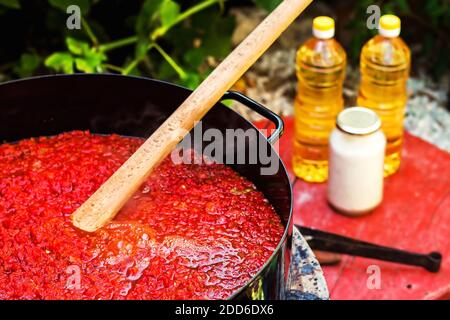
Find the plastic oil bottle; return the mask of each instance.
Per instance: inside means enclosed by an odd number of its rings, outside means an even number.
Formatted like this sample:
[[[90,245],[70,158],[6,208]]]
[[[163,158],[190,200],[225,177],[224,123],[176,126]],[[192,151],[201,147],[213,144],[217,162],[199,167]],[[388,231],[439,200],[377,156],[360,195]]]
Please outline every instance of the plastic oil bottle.
[[[382,129],[387,139],[386,151],[384,165],[384,175],[388,176],[396,172],[400,165],[403,134],[403,123],[407,99],[407,90],[406,83],[409,75],[410,63],[410,51],[408,47],[400,37],[400,19],[393,15],[384,15],[380,18],[379,27],[379,34],[370,40],[363,46],[360,58],[361,79],[357,101],[357,105],[369,108],[376,112],[382,121]]]
[[[342,90],[346,64],[346,55],[344,50],[334,38],[334,21],[331,17],[321,16],[313,19],[313,37],[306,41],[298,50],[296,58],[298,85],[297,95],[295,101],[295,133],[293,155],[293,168],[297,177],[309,182],[322,182],[327,180],[328,172],[328,144],[329,136],[335,125],[336,116],[343,108],[343,101]]]

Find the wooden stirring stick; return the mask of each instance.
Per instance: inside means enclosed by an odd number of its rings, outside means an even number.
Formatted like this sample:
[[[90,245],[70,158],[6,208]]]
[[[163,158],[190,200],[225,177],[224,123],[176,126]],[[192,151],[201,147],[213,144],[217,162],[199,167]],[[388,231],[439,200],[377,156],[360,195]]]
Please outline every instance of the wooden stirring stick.
[[[313,0],[284,0],[242,43],[231,52],[228,56],[198,87],[178,108],[111,177],[83,204],[71,215],[73,225],[85,231],[92,232],[97,230],[114,218],[121,208],[146,179],[155,167],[167,156],[194,126],[195,122],[200,120],[220,99],[223,95],[268,48],[302,11],[310,4]]]

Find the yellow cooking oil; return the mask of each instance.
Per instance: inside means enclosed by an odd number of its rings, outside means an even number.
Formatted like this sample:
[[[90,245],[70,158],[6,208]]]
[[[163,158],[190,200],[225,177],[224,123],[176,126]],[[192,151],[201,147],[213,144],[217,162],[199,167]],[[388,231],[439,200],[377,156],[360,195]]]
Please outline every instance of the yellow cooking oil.
[[[309,182],[322,182],[327,180],[328,174],[328,142],[330,133],[334,128],[337,115],[343,108],[343,97],[342,92],[346,63],[346,53],[339,43],[334,38],[334,21],[331,17],[321,16],[313,19],[313,37],[308,40],[297,50],[296,63],[298,83],[297,93],[294,106],[295,118],[295,133],[293,153],[293,170],[297,177]]]
[[[363,46],[360,57],[360,66],[361,78],[357,102],[359,106],[370,108],[378,114],[382,121],[382,129],[387,139],[384,167],[384,175],[388,176],[396,172],[400,166],[403,135],[403,122],[406,108],[407,96],[407,83],[410,67],[410,51],[408,47],[400,37],[400,19],[393,15],[385,15],[380,18],[378,35],[371,39]]]

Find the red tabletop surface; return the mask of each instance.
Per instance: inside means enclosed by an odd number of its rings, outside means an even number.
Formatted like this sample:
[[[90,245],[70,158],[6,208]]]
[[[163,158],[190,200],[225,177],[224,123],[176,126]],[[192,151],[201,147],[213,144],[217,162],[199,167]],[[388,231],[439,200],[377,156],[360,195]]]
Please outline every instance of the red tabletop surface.
[[[307,183],[293,176],[291,164],[293,131],[293,118],[288,116],[285,120],[285,132],[279,143],[280,154],[290,175],[294,193],[294,223],[400,249],[422,253],[438,251],[443,255],[442,267],[438,273],[431,273],[419,267],[413,267],[370,259],[347,256],[343,256],[342,260],[337,266],[323,266],[325,275],[332,299],[431,299],[450,298],[450,154],[412,135],[405,133],[402,164],[398,172],[385,180],[383,203],[369,215],[355,218],[343,216],[333,211],[328,205],[326,199],[326,183],[317,184]],[[368,267],[374,265],[380,268],[380,289],[366,284],[373,273]],[[260,128],[270,127],[266,121],[255,123]]]

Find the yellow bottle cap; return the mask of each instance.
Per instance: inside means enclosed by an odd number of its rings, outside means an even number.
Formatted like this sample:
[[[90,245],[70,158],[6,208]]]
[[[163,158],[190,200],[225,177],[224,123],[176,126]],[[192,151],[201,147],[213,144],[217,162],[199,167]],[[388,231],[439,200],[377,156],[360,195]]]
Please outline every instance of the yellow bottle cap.
[[[326,31],[332,29],[334,29],[334,20],[331,18],[327,16],[320,16],[313,19],[313,28],[318,29],[316,30]]]
[[[385,14],[387,15],[383,15],[380,19],[380,27],[387,30],[391,30],[395,29],[400,28],[401,23],[399,18],[397,16],[390,14]]]
[[[327,16],[319,16],[313,19],[313,35],[318,38],[322,39],[326,39],[331,38],[334,36],[335,27],[335,23],[333,19]]]
[[[389,37],[395,37],[399,35],[400,33],[401,23],[400,19],[396,16],[391,14],[386,14],[381,17],[379,23],[379,31],[381,35]]]

